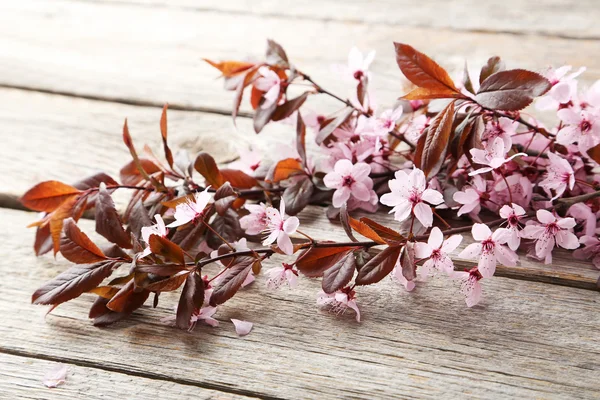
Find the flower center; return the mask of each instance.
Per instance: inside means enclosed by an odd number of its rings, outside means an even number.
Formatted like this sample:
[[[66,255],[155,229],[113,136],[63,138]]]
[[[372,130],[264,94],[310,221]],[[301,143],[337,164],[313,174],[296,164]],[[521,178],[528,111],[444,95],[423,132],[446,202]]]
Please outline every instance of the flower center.
[[[434,249],[430,257],[434,260],[439,260],[441,257],[441,250],[439,249]]]
[[[551,235],[554,235],[560,231],[560,227],[554,222],[546,225],[546,232]]]
[[[515,214],[511,214],[507,220],[509,225],[515,227],[513,226],[518,226],[519,222],[519,218]]]
[[[361,80],[364,75],[363,71],[359,70],[358,70],[353,74],[355,75],[353,75],[355,79],[360,80]]]
[[[591,122],[588,122],[590,121],[583,119],[580,124],[580,129],[583,134],[587,133],[591,130],[592,126]]]
[[[495,247],[495,242],[490,238],[483,240],[482,243],[482,249],[483,253],[490,253],[494,251]]]
[[[413,205],[413,206],[422,201],[421,194],[422,194],[418,189],[413,187],[414,188],[411,188],[408,199]]]
[[[350,175],[343,177],[343,186],[351,187],[355,182],[354,178]]]
[[[322,125],[325,120],[325,117],[321,115],[318,115],[316,119],[320,126],[321,125]]]

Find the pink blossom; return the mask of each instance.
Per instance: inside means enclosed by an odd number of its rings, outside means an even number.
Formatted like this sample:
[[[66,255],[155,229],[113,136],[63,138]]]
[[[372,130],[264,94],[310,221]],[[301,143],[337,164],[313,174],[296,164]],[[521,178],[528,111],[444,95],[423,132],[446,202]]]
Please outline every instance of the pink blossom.
[[[263,97],[264,97],[264,101],[261,105],[261,108],[268,108],[278,100],[280,94],[281,88],[281,80],[277,74],[277,73],[265,66],[259,68],[258,72],[260,76],[254,81],[253,85],[259,90],[266,92]]]
[[[356,295],[355,291],[347,287],[330,294],[326,293],[323,291],[320,292],[317,299],[317,304],[321,306],[327,306],[332,313],[339,314],[343,314],[349,307],[356,312],[356,321],[360,323],[360,312],[356,302]]]
[[[582,110],[577,112],[571,108],[565,108],[558,111],[558,116],[566,125],[557,133],[556,140],[558,144],[567,145],[577,142],[579,150],[582,154],[586,154],[587,150],[600,143],[600,121],[598,121],[598,116],[587,110]]]
[[[479,281],[483,278],[482,274],[479,272],[477,266],[468,271],[459,271],[453,272],[451,276],[455,279],[460,281],[460,291],[465,298],[465,301],[468,307],[472,307],[476,305],[480,302],[482,295],[482,289]]]
[[[374,130],[376,134],[381,135],[385,135],[395,129],[396,123],[401,117],[403,112],[403,106],[399,106],[395,109],[390,109],[385,111],[380,114],[379,118],[376,119],[374,125]]]
[[[333,195],[332,202],[334,207],[340,208],[351,196],[361,201],[368,201],[371,196],[372,181],[369,176],[371,169],[367,164],[360,162],[353,165],[351,161],[347,160],[340,160],[335,163],[334,171],[327,174],[323,179],[324,183],[327,187],[336,189]]]
[[[497,261],[507,266],[515,266],[519,256],[503,244],[508,240],[506,231],[498,229],[493,233],[487,225],[479,223],[475,223],[472,228],[472,235],[474,239],[481,243],[473,243],[467,246],[457,257],[466,259],[475,260],[479,259],[478,270],[484,278],[488,278],[494,275],[496,267]]]
[[[485,150],[479,149],[469,149],[475,163],[489,166],[481,168],[470,173],[471,176],[478,174],[485,173],[499,168],[517,156],[525,156],[528,154],[522,153],[517,153],[506,159],[506,152],[511,149],[505,147],[503,139],[497,136],[491,143],[488,142]]]
[[[600,270],[600,240],[595,236],[591,236],[583,235],[579,240],[580,244],[586,246],[578,249],[573,252],[573,256],[578,259],[583,260],[592,260],[593,265]]]
[[[360,201],[353,197],[350,198],[347,203],[347,211],[359,210],[358,209],[373,213],[377,211],[378,207],[379,199],[377,195],[374,190],[371,190],[373,186],[369,186],[370,192],[370,199],[366,201]]]
[[[405,278],[402,272],[402,267],[399,258],[391,274],[392,280],[403,286],[409,292],[415,289],[415,282],[412,280],[410,281]]]
[[[374,59],[375,55],[375,51],[370,51],[364,58],[363,55],[357,47],[353,47],[350,51],[348,57],[348,65],[337,65],[333,67],[335,71],[348,79],[360,81],[364,78],[369,76],[368,68]]]
[[[247,148],[242,150],[238,150],[239,156],[239,160],[233,162],[228,165],[229,168],[234,169],[240,170],[251,176],[254,176],[255,172],[261,165],[263,157],[258,151],[252,148]]]
[[[443,197],[441,193],[435,190],[427,188],[426,179],[424,174],[420,169],[414,168],[409,175],[400,170],[395,172],[395,178],[388,182],[391,192],[383,195],[380,200],[382,204],[393,207],[390,213],[394,212],[394,217],[397,221],[401,222],[407,219],[412,212],[425,228],[432,226],[433,220],[433,214],[431,208],[425,202],[435,205],[443,203]]]
[[[211,198],[211,195],[208,191],[208,187],[202,192],[194,193],[194,200],[188,200],[176,206],[174,217],[175,217],[175,221],[166,226],[168,227],[177,227],[188,223],[194,221],[204,216],[204,210]]]
[[[298,272],[293,266],[285,263],[280,266],[276,267],[270,269],[265,272],[268,277],[266,282],[266,286],[270,289],[277,289],[286,284],[290,289],[297,287]]]
[[[240,218],[240,225],[242,229],[244,229],[245,233],[249,235],[256,235],[263,231],[267,228],[268,220],[267,213],[267,209],[266,204],[262,203],[258,205],[256,204],[246,204],[245,208],[251,213],[247,215]]]
[[[280,200],[280,211],[272,207],[268,207],[266,211],[268,221],[266,230],[270,235],[263,241],[263,245],[269,245],[277,241],[277,246],[286,254],[293,255],[293,246],[289,236],[295,233],[299,225],[299,221],[297,217],[290,217],[286,218],[285,213],[285,204],[283,199]]]
[[[518,126],[518,122],[512,120],[508,118],[502,118],[504,117],[498,119],[498,121],[491,121],[487,123],[482,139],[485,141],[490,142],[497,138],[501,138],[504,144],[504,149],[509,149],[512,145],[512,135],[514,135]]]
[[[600,106],[600,80],[598,80],[585,92],[581,94],[579,101],[579,105],[581,109],[586,109],[590,107],[594,107],[599,108]]]
[[[570,207],[567,214],[582,222],[584,229],[583,231],[585,236],[595,236],[597,227],[597,215],[592,210],[589,206],[584,203],[576,203]]]
[[[574,73],[567,75],[567,74],[572,68],[571,66],[567,65],[556,69],[550,68],[543,74],[551,83],[553,85],[546,95],[538,99],[536,103],[536,108],[540,110],[557,110],[561,104],[567,104],[576,92],[577,82],[574,78],[584,72],[586,68],[584,66]]]
[[[231,320],[234,325],[236,332],[239,336],[244,336],[248,334],[249,334],[252,329],[253,325],[253,323],[246,321],[235,319],[231,319]]]
[[[63,364],[54,364],[51,369],[47,371],[44,377],[43,382],[44,385],[49,388],[55,388],[60,385],[65,383],[68,370],[67,365]]]
[[[141,234],[143,241],[147,244],[149,244],[149,240],[151,235],[157,235],[163,237],[163,238],[167,236],[168,231],[162,218],[160,214],[156,214],[155,217],[157,224],[147,227],[141,227]],[[147,246],[142,253],[140,257],[141,258],[145,257],[152,253],[152,252],[149,246]]]
[[[487,195],[487,185],[485,179],[478,175],[475,175],[472,180],[471,186],[467,187],[462,191],[458,191],[454,193],[453,198],[455,202],[462,204],[462,206],[458,211],[457,215],[459,216],[470,213],[479,214],[481,207],[482,196]]]
[[[428,259],[418,270],[420,276],[425,278],[437,272],[443,272],[447,274],[451,273],[454,269],[454,265],[449,256],[460,244],[463,238],[462,235],[454,235],[445,240],[442,232],[438,227],[434,227],[431,232],[427,243],[419,242],[415,243],[415,257],[418,259]]]
[[[521,240],[520,231],[520,225],[521,217],[526,214],[525,210],[520,206],[518,204],[512,203],[512,205],[505,205],[501,208],[499,213],[502,218],[507,220],[507,228],[500,228],[497,230],[504,230],[507,240],[507,244],[511,250],[516,251],[520,245]]]
[[[430,122],[430,118],[423,114],[421,115],[414,117],[406,124],[401,126],[400,131],[409,142],[416,144],[424,131],[428,126]]]
[[[563,195],[563,194],[568,187],[571,191],[575,184],[575,177],[574,172],[569,162],[564,158],[551,152],[547,153],[550,163],[547,167],[547,174],[544,180],[538,184],[548,192],[551,190],[555,190],[555,196],[551,199],[554,200]]]
[[[523,206],[528,206],[533,195],[533,186],[529,178],[518,173],[514,173],[511,175],[506,177],[506,182],[501,175],[496,177],[496,181],[493,187],[494,190],[489,191],[490,201],[486,204],[488,208],[492,209],[493,203],[502,204],[512,200],[513,202]],[[508,189],[510,186],[510,194]]]
[[[544,259],[546,264],[552,263],[552,251],[555,245],[567,249],[575,249],[579,247],[579,242],[572,230],[576,224],[574,218],[563,218],[557,217],[550,212],[542,209],[537,211],[536,215],[539,222],[538,224],[531,220],[521,233],[522,238],[535,239],[535,253],[538,258]]]

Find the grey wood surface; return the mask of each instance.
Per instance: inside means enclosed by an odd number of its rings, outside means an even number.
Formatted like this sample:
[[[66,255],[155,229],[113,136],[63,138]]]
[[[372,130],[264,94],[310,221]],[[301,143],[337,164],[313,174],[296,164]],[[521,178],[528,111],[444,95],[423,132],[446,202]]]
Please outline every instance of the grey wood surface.
[[[0,398],[124,398],[189,398],[409,398],[600,398],[600,362],[598,293],[591,290],[600,272],[588,263],[575,262],[568,253],[558,253],[549,267],[523,258],[516,268],[498,267],[498,277],[484,282],[484,302],[467,310],[455,284],[433,279],[409,295],[389,280],[358,292],[364,322],[357,324],[351,314],[334,316],[318,310],[314,302],[320,283],[305,278],[296,291],[267,291],[262,277],[218,312],[219,328],[200,326],[190,334],[163,325],[159,319],[172,314],[177,294],[163,295],[158,309],[145,306],[129,320],[104,330],[92,326],[86,316],[93,297],[87,295],[61,306],[44,320],[45,308],[28,305],[32,291],[69,265],[61,258],[33,257],[33,231],[24,228],[36,214],[15,210],[17,197],[38,180],[57,179],[69,182],[101,169],[115,176],[128,157],[119,137],[126,116],[138,148],[147,143],[160,154],[158,121],[162,104],[170,102],[169,124],[171,145],[194,153],[205,149],[224,163],[236,156],[234,144],[249,143],[268,150],[276,143],[291,143],[294,132],[285,126],[270,127],[263,135],[253,135],[250,121],[241,117],[236,131],[227,115],[232,105],[232,93],[223,91],[214,71],[200,58],[229,59],[262,55],[267,37],[280,41],[298,67],[343,97],[350,93],[348,84],[336,78],[328,66],[343,62],[351,45],[377,50],[373,85],[382,106],[389,106],[406,89],[393,58],[391,41],[404,41],[427,53],[457,75],[466,59],[474,72],[490,55],[501,55],[510,66],[540,70],[551,64],[587,65],[583,86],[600,78],[598,7],[595,1],[550,0],[541,2],[428,1],[419,3],[404,1],[272,1],[110,0],[0,1],[0,208],[0,274]],[[332,229],[320,208],[310,207],[300,215],[304,230],[316,238],[343,239],[341,228]],[[42,375],[53,362],[68,362],[71,372],[64,387],[50,390],[41,385]],[[249,336],[238,338],[229,318],[248,319],[256,324]],[[310,98],[311,107],[330,112],[339,106],[328,98]],[[94,238],[92,220],[81,224]],[[379,213],[373,218],[390,223],[390,217]],[[116,203],[123,204],[126,194],[120,194]],[[283,260],[276,257],[265,268]]]
[[[314,299],[320,286],[317,280],[303,279],[296,290],[268,291],[261,277],[218,311],[219,327],[199,326],[191,333],[169,328],[159,321],[172,313],[177,300],[174,294],[163,294],[158,308],[144,307],[129,320],[112,327],[101,329],[93,327],[86,316],[93,297],[87,295],[59,307],[43,321],[47,308],[28,305],[30,295],[36,287],[66,267],[68,263],[48,257],[34,258],[29,247],[33,231],[17,230],[34,218],[34,214],[15,210],[0,210],[0,219],[12,229],[0,231],[0,241],[11,250],[0,263],[0,272],[5,278],[0,283],[0,351],[35,357],[43,355],[57,361],[79,363],[84,362],[86,366],[216,389],[232,393],[279,398],[354,398],[387,399],[394,397],[490,397],[595,398],[600,390],[598,379],[600,344],[595,338],[600,321],[598,292],[497,277],[484,283],[485,300],[472,310],[466,308],[456,286],[444,280],[433,280],[409,294],[389,280],[359,290],[359,299],[363,320],[359,325],[350,313],[336,316],[318,310]],[[255,324],[252,333],[242,338],[237,337],[229,318],[249,320]],[[82,229],[95,239],[92,221],[81,221]],[[276,265],[282,258],[274,257],[264,268]]]

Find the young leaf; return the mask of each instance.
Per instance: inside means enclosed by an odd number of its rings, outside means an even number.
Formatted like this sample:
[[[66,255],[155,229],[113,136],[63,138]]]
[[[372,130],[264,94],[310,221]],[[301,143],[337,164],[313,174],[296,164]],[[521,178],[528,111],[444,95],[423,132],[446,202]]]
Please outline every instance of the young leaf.
[[[184,282],[190,273],[189,271],[180,271],[174,275],[167,278],[149,284],[144,286],[144,288],[150,291],[157,292],[162,292],[173,291],[179,288]]]
[[[185,284],[181,293],[177,309],[176,324],[180,329],[188,329],[189,327],[191,316],[195,309],[199,309],[203,306],[204,298],[205,285],[201,276],[196,273],[190,273],[187,278]]]
[[[347,209],[347,205],[345,202],[340,209],[339,216],[340,221],[343,227],[345,232],[351,241],[355,242],[359,241],[354,237],[350,223],[350,218]]]
[[[216,188],[219,188],[223,182],[223,178],[219,169],[213,157],[207,153],[201,152],[196,158],[194,162],[194,167],[206,180],[208,184]]]
[[[68,199],[75,197],[82,192],[76,188],[58,181],[46,181],[38,184],[26,192],[20,199],[21,203],[26,207],[32,210],[39,211],[52,212]]]
[[[36,290],[32,296],[32,303],[46,305],[50,304],[57,305],[78,297],[83,293],[91,290],[96,287],[106,278],[111,275],[112,271],[119,265],[114,261],[102,261],[94,264],[79,265],[75,265],[60,274],[50,281],[45,283],[43,286]]]
[[[231,298],[239,289],[252,268],[253,263],[257,261],[254,257],[245,256],[243,257],[236,257],[232,264],[222,276],[222,278],[220,282],[214,289],[210,299],[210,305],[214,306],[222,304]]]
[[[239,74],[244,71],[248,70],[250,68],[254,67],[255,64],[246,62],[238,61],[228,61],[216,62],[206,59],[202,59],[206,62],[221,72],[223,77],[231,77]]]
[[[281,45],[270,39],[267,40],[266,60],[269,65],[276,66],[283,68],[289,68],[289,62],[286,53]]]
[[[114,243],[123,248],[132,248],[131,239],[130,235],[124,230],[120,219],[111,196],[107,190],[106,186],[103,182],[99,187],[95,210],[96,232],[103,236],[111,242]]]
[[[399,257],[402,248],[399,246],[389,246],[376,255],[360,268],[357,276],[354,282],[358,285],[367,285],[379,282],[392,271]]]
[[[166,159],[170,167],[173,168],[173,156],[167,142],[167,114],[168,104],[164,104],[160,122],[160,126],[164,150]]]
[[[358,248],[356,247],[345,246],[343,247],[310,248],[302,253],[298,258],[296,265],[299,271],[309,277],[318,277],[323,275],[324,271],[331,267],[347,254]]]
[[[150,235],[149,241],[149,245],[151,249],[154,254],[162,256],[168,260],[184,265],[185,263],[183,250],[176,244],[172,242],[168,239],[162,237],[158,235]]]
[[[282,199],[284,200],[286,207],[286,213],[289,215],[296,215],[308,205],[314,190],[314,185],[310,177],[304,176],[299,179],[293,184],[285,189],[282,195]]]
[[[519,69],[496,72],[491,75],[481,83],[481,87],[475,97],[476,102],[486,108],[494,110],[518,111],[526,107],[532,102],[535,97],[540,96],[547,92],[552,86],[550,82],[540,74],[530,71]]]
[[[281,181],[289,178],[292,176],[305,173],[301,163],[299,160],[292,158],[288,158],[278,162],[275,167],[272,179],[273,182],[277,183]]]
[[[281,105],[277,106],[271,118],[272,121],[280,121],[284,119],[289,117],[303,105],[307,98],[310,92],[305,92],[297,97],[293,99],[287,101]]]
[[[408,45],[400,43],[394,43],[396,54],[396,60],[399,67],[408,80],[420,88],[430,89],[440,91],[450,90],[452,93],[461,93],[455,86],[453,81],[450,77],[446,70],[441,67],[427,56]]]
[[[327,142],[329,137],[333,132],[336,129],[347,121],[355,111],[353,107],[347,106],[338,114],[336,118],[324,126],[323,125],[317,134],[315,139],[316,143],[320,145]]]
[[[365,223],[361,221],[355,219],[349,216],[349,221],[350,225],[355,231],[364,236],[379,244],[386,244],[386,241],[381,238],[380,235]]]
[[[119,175],[120,175],[120,179],[124,185],[136,185],[145,178],[140,174],[139,170],[135,161],[131,161],[122,168],[121,169]],[[160,171],[160,168],[150,160],[144,158],[140,158],[139,162],[147,176]]]
[[[497,55],[488,59],[487,63],[482,68],[480,74],[479,80],[480,84],[493,74],[497,72],[503,71],[506,69],[503,61]]]
[[[63,256],[70,261],[78,264],[97,263],[103,261],[107,258],[102,252],[78,227],[73,218],[64,219],[63,227],[64,235],[61,239],[60,244],[60,251]]]
[[[332,293],[346,286],[351,280],[354,275],[356,267],[356,260],[353,252],[348,252],[345,256],[340,259],[323,273],[322,288],[325,293]]]
[[[419,141],[414,161],[424,173],[428,179],[436,175],[440,170],[445,158],[450,139],[453,124],[455,107],[453,101],[448,105],[432,120],[430,125],[427,130],[425,139]]]

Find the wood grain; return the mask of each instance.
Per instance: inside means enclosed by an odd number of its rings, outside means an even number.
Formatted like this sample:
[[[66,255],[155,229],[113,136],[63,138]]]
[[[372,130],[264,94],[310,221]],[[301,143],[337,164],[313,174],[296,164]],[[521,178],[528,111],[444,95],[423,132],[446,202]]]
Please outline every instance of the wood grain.
[[[248,399],[248,397],[162,380],[145,378],[131,374],[110,371],[82,366],[86,360],[76,360],[77,364],[68,364],[68,371],[66,382],[57,388],[49,389],[42,384],[45,373],[58,363],[50,359],[25,357],[0,352],[0,399],[12,400],[16,399],[47,400],[59,399],[64,400],[76,400],[84,397],[89,400],[112,399],[145,400],[150,398],[173,399],[192,398],[202,400],[221,400]],[[43,357],[43,353],[35,355]]]
[[[371,23],[397,26],[497,33],[504,32],[520,35],[533,34],[562,37],[576,39],[580,38],[595,39],[600,38],[600,27],[593,22],[600,17],[600,11],[595,0],[578,1],[566,0],[547,0],[542,3],[528,2],[517,0],[504,1],[501,5],[493,2],[462,0],[447,1],[443,0],[426,0],[418,3],[408,0],[348,1],[342,6],[334,0],[307,1],[301,2],[290,0],[271,0],[256,2],[241,0],[218,1],[214,0],[204,1],[200,4],[193,0],[160,1],[132,0],[115,0],[122,3],[135,3],[147,7],[181,8],[189,11],[200,12],[218,11],[230,15],[254,15],[316,21],[337,21],[351,23]]]
[[[158,309],[145,307],[130,320],[105,329],[94,328],[86,318],[93,297],[87,295],[61,306],[43,321],[46,308],[29,306],[30,296],[36,287],[67,267],[62,260],[55,261],[50,257],[34,258],[30,246],[33,232],[21,228],[34,217],[31,213],[2,209],[0,217],[7,228],[0,231],[2,247],[0,294],[0,351],[31,355],[41,354],[58,362],[86,362],[86,366],[238,393],[270,398],[441,398],[596,398],[600,388],[600,344],[595,338],[600,322],[598,292],[495,277],[484,283],[484,299],[480,306],[467,309],[456,286],[445,280],[432,280],[409,294],[389,280],[358,290],[363,322],[358,324],[351,313],[337,316],[318,311],[314,301],[319,288],[318,280],[302,279],[296,290],[267,291],[262,277],[217,311],[220,327],[199,326],[193,333],[179,331],[159,323],[160,318],[173,314],[174,295],[163,294]],[[236,336],[230,318],[246,319],[255,324],[251,333],[242,339]],[[95,239],[90,221],[81,221],[82,228]],[[266,268],[276,265],[282,258],[276,257],[264,264]]]
[[[160,109],[137,107],[16,90],[0,89],[0,121],[5,135],[10,138],[11,146],[0,147],[0,156],[5,161],[0,167],[0,205],[15,208],[15,198],[40,181],[54,179],[69,183],[101,170],[118,179],[118,171],[131,158],[122,142],[120,132],[123,119],[127,115],[131,133],[138,148],[147,143],[162,157],[159,127]],[[266,155],[278,144],[292,143],[295,133],[293,127],[280,124],[269,128],[266,132],[256,135],[245,129],[251,122],[247,120],[239,121],[240,131],[234,131],[228,117],[204,113],[169,111],[169,133],[173,149],[182,148],[190,153],[191,158],[201,150],[208,151],[222,161],[236,157],[233,144],[248,140]],[[520,264],[515,267],[498,266],[499,276],[540,281],[595,290],[600,272],[589,263],[573,259],[571,253],[556,250],[553,265],[546,265],[528,258],[522,252]],[[321,207],[309,207],[299,215],[307,233],[319,237],[325,229],[329,232],[327,239],[345,241],[346,237],[340,225],[333,230]],[[392,228],[395,223],[391,215],[380,213],[368,216]],[[115,193],[115,199],[120,206],[126,204],[130,192]],[[461,269],[472,266],[473,262],[459,261],[456,266]],[[472,243],[471,234],[466,232],[462,246]]]
[[[231,92],[223,91],[221,82],[215,80],[219,73],[203,62],[202,57],[217,59],[239,59],[249,56],[262,57],[267,38],[273,38],[282,44],[297,67],[311,76],[327,88],[343,97],[351,95],[353,83],[345,81],[330,70],[330,64],[345,62],[349,50],[354,44],[364,51],[371,49],[377,50],[377,58],[372,66],[373,76],[372,84],[378,105],[389,108],[407,89],[394,60],[392,41],[405,42],[430,55],[460,78],[465,59],[475,73],[491,55],[501,55],[509,66],[541,70],[552,64],[556,65],[569,64],[588,67],[581,86],[600,78],[600,61],[596,56],[597,40],[571,40],[553,37],[524,37],[514,34],[459,32],[451,30],[387,25],[377,23],[309,20],[237,14],[173,7],[142,7],[138,5],[58,0],[51,2],[30,0],[0,3],[0,85],[50,91],[130,103],[162,105],[165,101],[184,109],[229,112],[233,104]],[[330,112],[341,107],[337,102],[327,97],[316,96],[308,100],[310,106],[323,112]]]

